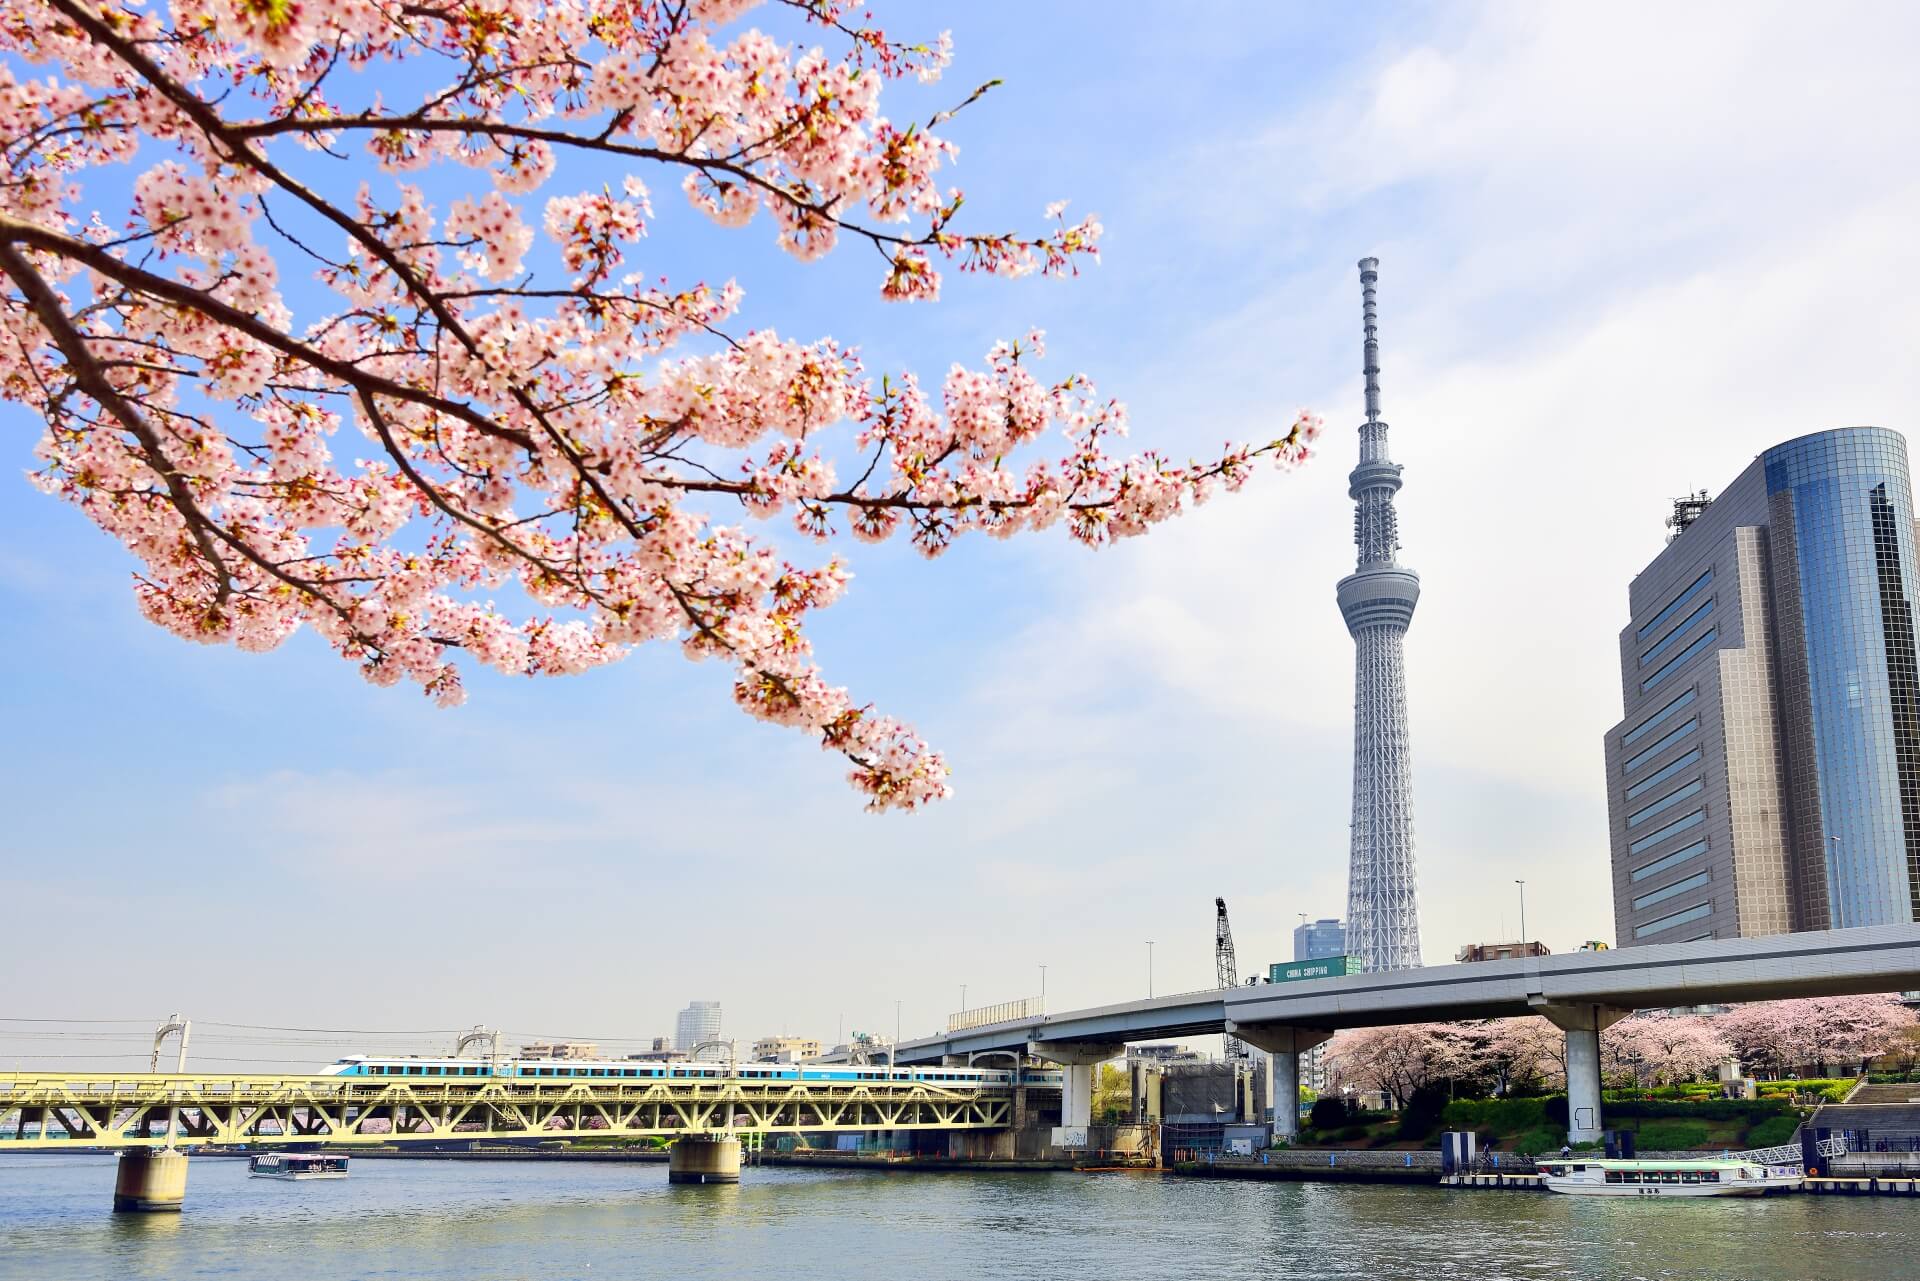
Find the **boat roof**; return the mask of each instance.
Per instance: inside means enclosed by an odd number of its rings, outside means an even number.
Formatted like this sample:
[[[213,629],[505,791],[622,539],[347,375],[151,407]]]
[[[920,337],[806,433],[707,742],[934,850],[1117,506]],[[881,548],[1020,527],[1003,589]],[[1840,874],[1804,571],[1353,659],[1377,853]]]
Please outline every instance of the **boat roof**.
[[[1723,1169],[1732,1167],[1759,1166],[1766,1163],[1751,1159],[1737,1158],[1689,1159],[1634,1159],[1585,1157],[1575,1154],[1567,1157],[1554,1157],[1536,1163],[1557,1165],[1575,1163],[1615,1169]]]

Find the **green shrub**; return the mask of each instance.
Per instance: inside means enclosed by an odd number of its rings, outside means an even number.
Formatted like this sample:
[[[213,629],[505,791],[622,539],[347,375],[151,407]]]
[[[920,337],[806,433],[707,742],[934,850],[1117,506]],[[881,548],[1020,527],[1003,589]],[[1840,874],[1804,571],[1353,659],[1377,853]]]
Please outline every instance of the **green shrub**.
[[[1397,1129],[1399,1136],[1404,1139],[1416,1139],[1424,1137],[1438,1126],[1448,1105],[1447,1088],[1437,1085],[1426,1085],[1415,1090],[1401,1113]]]
[[[1639,1149],[1649,1151],[1680,1150],[1703,1146],[1708,1140],[1708,1126],[1703,1120],[1656,1120],[1639,1125],[1637,1139]]]
[[[1333,1137],[1339,1141],[1355,1141],[1367,1138],[1369,1133],[1368,1127],[1364,1125],[1349,1125],[1335,1132]]]
[[[1450,1129],[1469,1130],[1499,1133],[1514,1133],[1542,1127],[1545,1123],[1546,1098],[1512,1098],[1463,1100],[1449,1104],[1442,1113],[1442,1122]]]
[[[1816,1093],[1828,1102],[1841,1102],[1856,1084],[1852,1078],[1810,1078],[1757,1082],[1757,1089],[1762,1097],[1782,1096],[1794,1093]]]
[[[1665,1118],[1710,1121],[1741,1121],[1751,1125],[1779,1116],[1793,1116],[1793,1106],[1783,1097],[1752,1100],[1714,1098],[1693,1102],[1674,1100],[1615,1100],[1604,1103],[1604,1115],[1609,1118]]]
[[[1539,1127],[1515,1140],[1514,1150],[1523,1153],[1536,1155],[1556,1153],[1566,1142],[1566,1131],[1549,1127]]]
[[[1316,1100],[1312,1106],[1309,1118],[1310,1125],[1315,1129],[1326,1130],[1339,1128],[1347,1124],[1350,1116],[1350,1109],[1345,1099],[1338,1096],[1328,1096]]]
[[[1777,1116],[1764,1121],[1752,1127],[1747,1134],[1745,1142],[1752,1147],[1770,1147],[1790,1143],[1798,1128],[1798,1121],[1793,1117]]]

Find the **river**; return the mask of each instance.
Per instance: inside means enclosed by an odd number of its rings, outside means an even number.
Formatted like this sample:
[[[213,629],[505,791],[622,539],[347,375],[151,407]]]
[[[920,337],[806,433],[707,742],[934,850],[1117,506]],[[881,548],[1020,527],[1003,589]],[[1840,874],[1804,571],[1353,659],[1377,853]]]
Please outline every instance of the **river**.
[[[287,1281],[623,1281],[630,1278],[992,1279],[996,1281],[1351,1278],[1382,1279],[1634,1278],[1910,1280],[1920,1273],[1920,1200],[1818,1197],[1644,1201],[1414,1188],[1189,1180],[1150,1174],[893,1174],[759,1168],[736,1187],[668,1187],[664,1165],[360,1160],[347,1181],[290,1183],[248,1178],[242,1160],[195,1159],[182,1215],[112,1215],[113,1157],[0,1155],[0,1281],[186,1281],[197,1278]]]

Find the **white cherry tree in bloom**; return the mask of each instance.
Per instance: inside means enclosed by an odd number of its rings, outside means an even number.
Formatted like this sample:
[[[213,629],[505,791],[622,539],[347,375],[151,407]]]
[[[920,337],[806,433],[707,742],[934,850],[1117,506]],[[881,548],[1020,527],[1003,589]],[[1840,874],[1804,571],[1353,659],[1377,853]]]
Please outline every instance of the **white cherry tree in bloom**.
[[[1248,476],[1257,461],[1300,462],[1318,425],[1304,413],[1277,439],[1189,463],[1109,453],[1126,413],[1078,374],[1049,384],[1033,372],[1040,336],[995,346],[982,368],[952,367],[936,393],[906,371],[868,371],[855,349],[738,326],[743,291],[622,269],[653,217],[649,185],[678,184],[695,207],[727,227],[769,218],[785,251],[812,260],[847,239],[881,250],[886,299],[934,300],[942,271],[1064,275],[1095,254],[1100,225],[1052,209],[1034,235],[964,230],[960,192],[940,185],[950,111],[904,126],[881,113],[882,87],[904,76],[937,79],[949,47],[899,42],[840,0],[784,0],[825,48],[788,47],[762,31],[730,28],[751,0],[9,0],[0,9],[0,388],[46,420],[32,480],[81,510],[134,554],[139,608],[179,636],[265,651],[307,624],[377,685],[411,680],[445,705],[461,701],[463,660],[515,674],[578,673],[655,640],[734,665],[736,701],[754,716],[805,731],[852,761],[851,780],[875,809],[911,808],[948,793],[945,762],[907,727],[824,680],[803,626],[849,579],[837,550],[798,566],[725,519],[784,517],[820,543],[906,536],[931,557],[971,530],[1002,537],[1059,524],[1089,546],[1138,533]],[[296,318],[281,291],[293,272],[316,279],[327,313]],[[419,186],[450,165],[481,171],[443,210]],[[549,190],[577,158],[622,174],[586,190]],[[541,235],[565,268],[544,279],[523,264]],[[1064,441],[1045,457],[1016,458],[1053,429]],[[848,476],[829,461],[837,448],[859,460]]]

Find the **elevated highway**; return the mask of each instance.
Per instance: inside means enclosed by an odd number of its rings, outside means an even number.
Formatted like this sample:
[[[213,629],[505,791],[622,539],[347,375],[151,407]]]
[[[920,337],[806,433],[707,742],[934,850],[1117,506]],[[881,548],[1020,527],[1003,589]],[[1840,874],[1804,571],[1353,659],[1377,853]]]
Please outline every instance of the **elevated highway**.
[[[1542,1015],[1567,1035],[1571,1134],[1575,1140],[1594,1140],[1601,1132],[1598,1033],[1635,1010],[1920,988],[1920,923],[1644,947],[1435,967],[1176,995],[994,1024],[912,1041],[898,1047],[901,1063],[936,1062],[994,1051],[1022,1050],[1066,1065],[1062,1124],[1086,1124],[1092,1064],[1117,1056],[1127,1043],[1226,1031],[1272,1054],[1276,1098],[1297,1092],[1297,1055],[1344,1028]],[[1276,1126],[1289,1133],[1298,1122],[1291,1108],[1276,1108]]]

